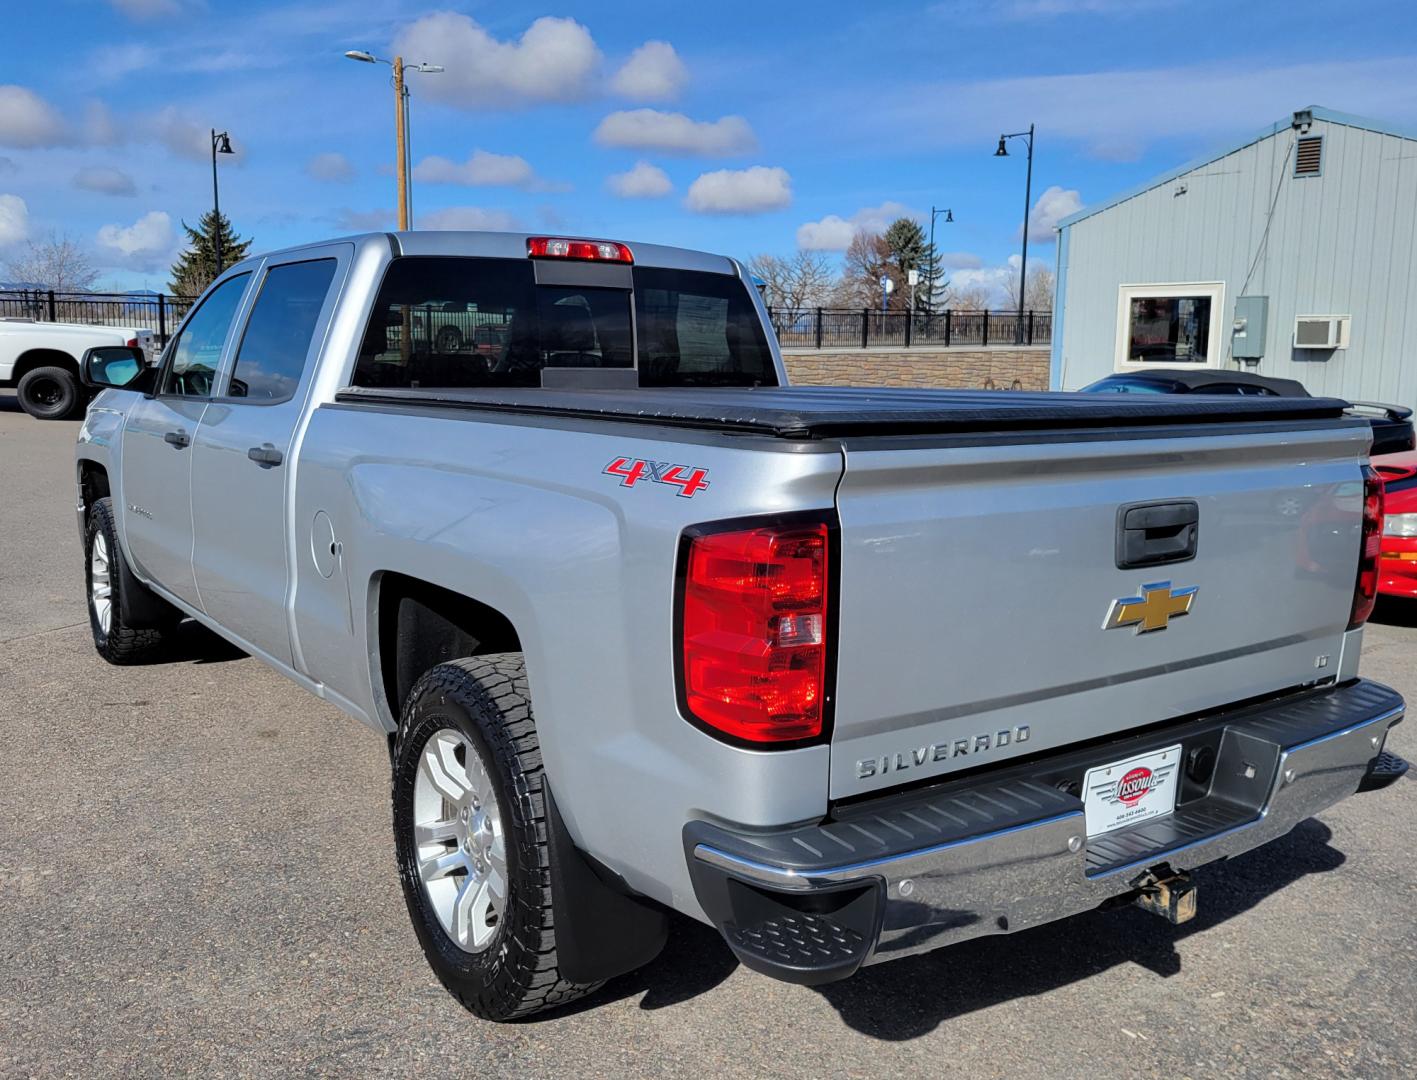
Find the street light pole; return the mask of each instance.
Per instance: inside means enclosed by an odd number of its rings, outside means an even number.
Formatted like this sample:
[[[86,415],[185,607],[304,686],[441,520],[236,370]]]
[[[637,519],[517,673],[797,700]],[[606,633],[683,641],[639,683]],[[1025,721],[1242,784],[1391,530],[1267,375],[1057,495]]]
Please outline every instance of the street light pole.
[[[396,56],[392,61],[381,59],[364,50],[350,50],[344,54],[347,58],[366,63],[387,63],[391,65],[396,105],[396,164],[398,211],[398,226],[401,231],[411,229],[411,201],[408,100],[409,95],[406,80],[406,72],[438,73],[444,70],[441,66],[424,63],[406,67],[401,56]]]
[[[937,209],[932,205],[929,247],[930,261],[927,301],[929,308],[929,314],[933,317],[936,291],[936,281],[938,265],[938,254],[935,249],[935,222],[937,217],[943,213],[947,224],[953,222],[952,210],[945,208]]]
[[[211,148],[214,214],[214,236],[216,267],[216,276],[220,276],[224,268],[223,261],[221,217],[219,207],[219,196],[217,162],[217,153],[229,155],[233,153],[228,132],[218,133],[211,129]]]
[[[1018,342],[1022,344],[1025,301],[1029,220],[1031,208],[1031,175],[1034,147],[1034,125],[1030,124],[1029,131],[1009,134],[1001,134],[995,156],[997,157],[1008,156],[1005,140],[1013,138],[1027,138],[1027,161],[1025,203],[1025,209],[1023,217],[1023,230],[1016,335]]]

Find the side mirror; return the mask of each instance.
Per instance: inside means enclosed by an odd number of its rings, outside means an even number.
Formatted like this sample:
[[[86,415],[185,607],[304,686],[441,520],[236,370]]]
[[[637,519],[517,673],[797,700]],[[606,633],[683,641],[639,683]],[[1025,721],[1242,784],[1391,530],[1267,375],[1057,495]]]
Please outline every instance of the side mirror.
[[[146,393],[150,391],[155,369],[148,367],[143,349],[124,346],[104,346],[88,349],[81,359],[81,378],[86,385],[94,389],[117,388],[132,390]]]

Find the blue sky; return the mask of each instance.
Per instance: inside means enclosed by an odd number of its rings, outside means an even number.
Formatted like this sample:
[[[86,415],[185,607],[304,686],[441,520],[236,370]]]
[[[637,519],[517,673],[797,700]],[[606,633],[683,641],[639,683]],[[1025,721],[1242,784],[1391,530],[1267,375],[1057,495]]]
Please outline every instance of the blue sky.
[[[690,245],[743,257],[813,247],[836,254],[855,228],[948,205],[956,221],[937,226],[937,243],[960,284],[997,285],[1017,249],[1023,208],[1024,158],[993,158],[998,133],[1038,125],[1031,256],[1052,261],[1051,221],[1313,103],[1417,128],[1417,6],[1406,2],[1272,0],[946,0],[912,3],[563,2],[548,7],[469,2],[433,5],[397,0],[50,0],[6,13],[6,65],[0,73],[0,263],[28,239],[64,232],[90,250],[105,286],[164,288],[181,229],[211,206],[208,129],[229,130],[239,156],[221,161],[222,208],[258,250],[393,224],[393,99],[387,69],[348,61],[341,53],[357,48],[445,65],[445,73],[411,75],[415,227],[501,227]]]

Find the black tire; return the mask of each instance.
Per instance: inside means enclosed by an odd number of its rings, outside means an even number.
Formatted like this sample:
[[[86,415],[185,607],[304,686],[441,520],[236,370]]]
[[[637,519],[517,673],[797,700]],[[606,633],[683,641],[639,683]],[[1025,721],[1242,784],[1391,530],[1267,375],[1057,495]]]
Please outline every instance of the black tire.
[[[47,366],[33,369],[20,378],[17,385],[17,398],[22,409],[35,418],[45,420],[69,419],[82,414],[87,401],[75,373],[63,367]]]
[[[457,326],[445,325],[437,331],[435,339],[435,350],[440,353],[453,353],[461,350],[464,343],[463,334]]]
[[[130,665],[147,661],[160,649],[164,637],[162,628],[136,627],[129,622],[130,609],[137,598],[130,595],[130,590],[143,588],[132,577],[126,566],[115,528],[111,498],[105,497],[94,502],[89,512],[85,536],[85,579],[89,617],[94,644],[98,654],[113,665]],[[94,550],[97,537],[102,537],[108,563],[110,612],[106,630],[96,607],[93,585],[94,577]],[[148,603],[158,602],[156,597],[147,596],[141,599]]]
[[[560,976],[552,911],[551,871],[542,763],[521,653],[501,653],[443,663],[426,672],[414,686],[404,708],[394,747],[392,809],[399,875],[410,917],[426,958],[444,987],[476,1016],[497,1021],[517,1019],[576,1000],[599,986],[574,983]],[[419,875],[417,846],[413,841],[414,789],[420,758],[431,736],[447,727],[459,730],[482,759],[498,798],[506,855],[507,889],[505,911],[487,945],[480,952],[464,952],[441,926]]]

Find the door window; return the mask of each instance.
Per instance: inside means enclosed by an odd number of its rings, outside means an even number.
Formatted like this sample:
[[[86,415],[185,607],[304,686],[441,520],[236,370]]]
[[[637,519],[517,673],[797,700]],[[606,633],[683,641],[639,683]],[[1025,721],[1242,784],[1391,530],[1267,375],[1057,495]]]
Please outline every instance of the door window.
[[[256,404],[274,404],[290,400],[299,385],[337,262],[331,258],[279,265],[267,271],[241,340],[226,396]]]
[[[173,344],[168,365],[163,375],[159,393],[165,395],[206,398],[211,395],[223,345],[249,279],[249,274],[239,274],[224,281],[209,293],[189,319]]]

